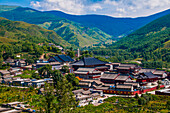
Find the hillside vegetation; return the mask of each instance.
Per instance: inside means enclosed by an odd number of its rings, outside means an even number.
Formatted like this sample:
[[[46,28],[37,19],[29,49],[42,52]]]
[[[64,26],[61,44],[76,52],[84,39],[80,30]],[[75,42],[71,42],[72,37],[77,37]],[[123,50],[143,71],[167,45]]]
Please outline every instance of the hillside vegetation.
[[[0,6],[0,17],[1,16],[11,20],[18,21],[23,21],[29,23],[38,25],[46,29],[53,30],[65,40],[71,44],[76,47],[93,46],[93,44],[97,44],[100,42],[105,42],[113,37],[109,35],[97,28],[91,27],[86,27],[82,25],[75,22],[73,22],[49,13],[42,12],[29,8],[15,7],[12,11],[12,8],[10,9],[9,10],[10,6],[6,6],[8,8],[6,10],[4,6]],[[1,7],[2,7],[4,8],[1,9]]]
[[[0,17],[0,36],[3,37],[11,39],[7,41],[11,42],[9,41],[13,39],[17,40],[15,41],[19,40],[26,41],[26,40],[31,42],[38,43],[48,42],[52,42],[59,45],[65,46],[69,46],[71,44],[69,44],[64,40],[57,34],[53,31],[51,30],[47,30],[40,27],[36,25],[30,24],[23,22],[10,21],[10,20]]]
[[[93,50],[95,54],[106,55],[113,55],[114,57],[114,59],[123,61],[128,60],[130,60],[138,58],[142,58],[143,60],[143,66],[146,67],[157,67],[161,68],[164,64],[164,67],[169,67],[170,57],[170,50],[169,46],[170,34],[170,15],[166,15],[166,16],[160,18],[150,23],[136,31],[124,38],[123,38],[117,42],[113,45],[108,47],[108,49],[93,49]]]
[[[36,25],[30,24],[23,22],[17,21],[13,21],[0,17],[0,60],[0,67],[1,69],[3,59],[5,60],[10,57],[12,58],[16,58],[16,54],[20,54],[21,56],[21,58],[25,58],[29,63],[33,63],[35,61],[45,52],[49,52],[60,53],[61,51],[57,48],[53,46],[51,47],[47,44],[49,43],[53,43],[57,45],[60,45],[64,47],[70,47],[70,44],[68,43],[64,40],[55,32],[51,30],[47,30]],[[38,44],[40,43],[44,43],[43,46],[39,46]]]
[[[39,24],[39,26],[40,26],[47,29],[52,30],[53,30],[62,37],[64,37],[62,38],[70,43],[70,44],[82,47],[85,46],[92,46],[93,44],[97,44],[101,42],[105,43],[107,40],[111,39],[111,36],[107,34],[96,28],[94,28],[84,27],[76,23],[66,20],[59,20],[61,21],[53,22],[46,22],[43,24]]]
[[[152,21],[165,15],[170,14],[170,10],[167,10],[156,14],[145,17],[131,18],[116,18],[108,16],[102,15],[72,15],[68,14],[58,11],[45,11],[48,13],[53,14],[59,17],[68,19],[69,20],[80,23],[86,26],[96,27],[100,29],[106,33],[115,37],[123,36],[127,36],[125,35],[129,34],[145,25]]]

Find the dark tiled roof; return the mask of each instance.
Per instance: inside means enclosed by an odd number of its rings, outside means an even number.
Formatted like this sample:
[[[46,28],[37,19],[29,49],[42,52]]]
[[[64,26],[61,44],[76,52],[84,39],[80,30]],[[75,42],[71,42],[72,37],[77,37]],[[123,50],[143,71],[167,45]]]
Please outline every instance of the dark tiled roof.
[[[74,63],[71,65],[78,66],[84,66],[84,62],[81,60],[79,61]]]
[[[83,65],[81,66],[86,65],[86,66],[89,65],[102,65],[107,63],[99,60],[99,59],[92,57],[87,57],[89,58],[84,58],[77,62],[72,65]]]
[[[74,61],[70,56],[66,56],[70,61]]]
[[[62,55],[58,55],[53,57],[56,61],[61,62],[67,62],[74,61],[70,56]]]
[[[70,61],[70,59],[68,59],[66,55],[58,55],[58,56],[61,60],[65,62]]]
[[[157,76],[156,76],[151,72],[144,72],[144,75],[148,76],[146,77],[149,78],[157,78]]]
[[[107,63],[99,60],[99,59],[92,57],[88,57],[90,58],[85,58],[83,59],[86,66],[87,65],[96,65],[105,64]]]
[[[64,62],[58,57],[57,56],[53,57],[56,61],[60,62]]]

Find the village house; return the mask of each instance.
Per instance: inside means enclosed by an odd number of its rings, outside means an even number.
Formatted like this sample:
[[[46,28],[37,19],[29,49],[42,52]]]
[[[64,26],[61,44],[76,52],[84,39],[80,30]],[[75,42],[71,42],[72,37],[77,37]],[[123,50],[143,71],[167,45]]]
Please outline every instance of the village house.
[[[86,103],[92,101],[94,99],[96,99],[102,96],[103,96],[103,92],[101,90],[97,90],[93,91],[94,90],[87,90],[80,89],[72,91],[75,96],[77,102],[78,100],[80,104],[81,103],[85,103],[86,101]]]
[[[12,85],[15,86],[27,86],[26,83],[26,82],[30,81],[28,82],[31,82],[31,79],[27,78],[29,79],[16,79],[12,81]],[[29,86],[29,85],[28,84],[28,86]]]
[[[49,62],[45,63],[37,63],[36,65],[36,69],[37,69],[46,65],[51,65],[52,66],[52,70],[57,70],[61,69],[61,66],[59,62],[53,62],[47,63]]]
[[[10,68],[9,70],[10,74],[14,75],[15,76],[21,74],[22,74],[23,69],[17,68]]]
[[[15,66],[19,67],[23,67],[27,65],[28,64],[24,61],[26,60],[16,60],[14,61],[15,65]]]
[[[56,46],[56,45],[52,43],[49,43],[49,46],[53,46],[61,50],[62,52],[63,48],[63,47],[60,46]]]
[[[70,65],[70,63],[74,61],[70,56],[62,55],[57,55],[53,57],[50,57],[48,60],[48,62],[58,62],[62,64],[63,65]]]
[[[44,84],[45,81],[42,79],[38,80],[32,81],[32,86],[36,88],[40,88],[40,87],[44,86],[45,82]]]
[[[11,73],[7,70],[0,70],[0,76],[4,76],[11,75]]]
[[[10,57],[8,57],[5,62],[10,64],[11,63],[15,62],[13,61],[15,60]]]
[[[78,86],[85,89],[92,88],[94,88],[102,85],[103,83],[99,80],[87,79],[83,79],[79,81],[79,85]]]

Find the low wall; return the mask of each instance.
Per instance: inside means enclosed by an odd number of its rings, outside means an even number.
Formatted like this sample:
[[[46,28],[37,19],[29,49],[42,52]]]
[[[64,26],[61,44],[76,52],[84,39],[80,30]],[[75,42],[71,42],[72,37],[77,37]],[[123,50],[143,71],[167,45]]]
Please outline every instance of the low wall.
[[[108,90],[99,89],[97,90],[101,90],[104,92],[102,93],[111,94],[126,95],[135,95],[136,93],[140,94],[145,93],[149,91],[152,91],[158,89],[158,88],[156,85],[155,87],[147,89],[144,89],[140,91],[139,90],[137,91],[122,91]],[[90,88],[83,88],[84,90],[88,90]],[[164,85],[161,85],[160,88],[164,88]]]

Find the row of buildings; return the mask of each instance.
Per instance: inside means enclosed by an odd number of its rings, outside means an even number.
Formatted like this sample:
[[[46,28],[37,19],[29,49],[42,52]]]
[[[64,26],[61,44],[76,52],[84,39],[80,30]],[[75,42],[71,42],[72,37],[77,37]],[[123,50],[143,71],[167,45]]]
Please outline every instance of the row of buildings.
[[[79,78],[80,78],[79,87],[80,87],[87,90],[91,88],[97,90],[101,90],[105,93],[119,94],[134,95],[135,93],[139,93],[140,94],[149,91],[157,89],[160,87],[168,87],[170,83],[169,82],[168,78],[169,76],[167,72],[163,70],[149,69],[144,69],[134,64],[129,64],[113,63],[109,63],[101,61],[95,58],[83,58],[83,59],[72,64],[72,67],[74,70],[75,75]]]
[[[101,61],[96,58],[92,57],[84,58],[78,61],[76,61],[68,56],[64,55],[55,55],[57,56],[50,57],[47,61],[41,60],[38,61],[34,64],[29,66],[25,64],[25,66],[17,65],[19,66],[12,66],[15,67],[19,67],[16,69],[23,69],[21,70],[28,69],[36,70],[39,68],[48,64],[52,66],[52,70],[57,70],[61,69],[62,66],[66,65],[69,67],[70,73],[74,73],[79,80],[79,87],[83,88],[83,89],[87,90],[91,88],[95,90],[102,90],[104,93],[127,94],[143,93],[147,90],[148,92],[150,88],[152,90],[155,88],[167,86],[169,85],[169,75],[166,71],[162,70],[150,69],[144,69],[138,65],[132,64],[110,63]],[[23,71],[19,70],[14,74],[13,75],[11,70],[7,74],[7,70],[1,70],[0,72],[1,76],[1,80],[10,79],[8,78],[17,75]],[[34,82],[33,80],[32,84],[33,86]],[[25,80],[20,80],[23,81],[27,81]],[[20,62],[23,60],[19,60]]]

